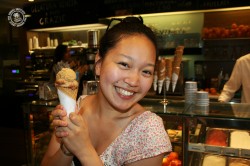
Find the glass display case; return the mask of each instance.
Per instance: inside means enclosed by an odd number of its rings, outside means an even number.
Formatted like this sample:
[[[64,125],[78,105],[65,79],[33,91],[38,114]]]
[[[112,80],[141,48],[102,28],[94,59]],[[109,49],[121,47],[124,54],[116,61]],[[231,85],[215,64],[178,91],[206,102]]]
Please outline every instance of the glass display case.
[[[53,129],[51,123],[51,118],[50,114],[51,112],[58,103],[58,101],[53,101],[38,100],[27,103],[23,103],[23,111],[25,127],[26,147],[27,155],[27,160],[28,166],[40,166],[40,163],[49,143]]]
[[[173,147],[173,151],[177,152],[184,166],[205,166],[205,162],[219,160],[224,166],[237,162],[249,165],[250,159],[250,104],[236,103],[226,103],[210,102],[209,107],[199,107],[194,105],[186,104],[184,100],[169,100],[165,102],[161,99],[143,98],[140,102],[146,109],[155,113],[162,117],[166,131],[170,138]],[[42,157],[47,147],[51,134],[52,128],[50,124],[51,122],[50,112],[58,103],[58,101],[43,101],[39,100],[23,104],[23,106],[26,125],[27,148],[28,152],[27,156],[29,160],[29,165],[39,165]],[[209,165],[213,165],[213,163],[209,163]]]
[[[163,104],[161,99],[144,99],[140,102],[145,108],[156,113],[162,117],[173,146],[173,151],[177,151],[182,158],[182,165],[187,166],[204,166],[209,160],[209,165],[222,165],[228,165],[231,163],[241,163],[249,165],[250,159],[250,104],[236,103],[226,103],[210,102],[209,107],[200,107],[193,105],[186,105],[184,101],[180,100],[177,101],[173,100],[169,100],[167,104]],[[215,160],[219,160],[218,163],[211,163]]]

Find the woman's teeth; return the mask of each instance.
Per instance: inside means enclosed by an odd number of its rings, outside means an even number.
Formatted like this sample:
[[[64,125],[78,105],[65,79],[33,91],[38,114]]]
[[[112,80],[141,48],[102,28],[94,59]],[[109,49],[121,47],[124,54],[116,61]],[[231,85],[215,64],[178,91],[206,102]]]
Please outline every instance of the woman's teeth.
[[[125,96],[130,96],[134,94],[134,93],[127,91],[123,89],[119,88],[116,87],[117,92]]]

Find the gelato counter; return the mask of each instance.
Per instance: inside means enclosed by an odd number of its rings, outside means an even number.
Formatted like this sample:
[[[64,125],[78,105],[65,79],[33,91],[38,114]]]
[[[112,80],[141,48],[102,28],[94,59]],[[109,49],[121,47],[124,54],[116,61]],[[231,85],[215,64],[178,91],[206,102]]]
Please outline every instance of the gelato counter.
[[[183,166],[205,166],[207,162],[211,165],[213,165],[208,161],[216,159],[223,163],[221,164],[227,166],[232,162],[241,162],[249,164],[250,160],[250,104],[234,103],[226,103],[210,102],[208,107],[200,107],[190,104],[185,104],[184,100],[169,100],[163,103],[161,99],[144,98],[140,102],[146,109],[155,113],[162,117],[165,127],[173,146],[173,151],[175,151],[179,154]],[[29,165],[39,165],[48,144],[53,128],[51,125],[51,118],[50,113],[58,103],[58,100],[50,101],[38,100],[36,101],[28,102],[23,104],[23,111],[25,119],[27,148],[27,156]]]

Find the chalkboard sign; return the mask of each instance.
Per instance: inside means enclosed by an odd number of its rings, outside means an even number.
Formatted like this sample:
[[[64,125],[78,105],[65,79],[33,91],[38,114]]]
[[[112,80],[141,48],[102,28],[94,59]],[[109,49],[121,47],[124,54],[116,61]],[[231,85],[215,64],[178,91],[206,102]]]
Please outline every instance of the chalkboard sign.
[[[222,8],[233,7],[246,6],[250,5],[250,1],[248,0],[239,1],[231,0],[202,0],[204,1],[196,0],[103,0],[103,8],[101,16],[105,17],[114,16],[125,14],[141,14],[156,13],[163,12],[184,11],[192,10],[211,9]]]
[[[246,6],[250,5],[250,0],[235,1],[237,0],[202,0],[204,1],[196,0],[89,0],[88,2],[80,0],[56,0],[52,1],[28,3],[24,8],[26,14],[30,14],[32,17],[28,17],[24,26],[29,29],[34,28],[43,28],[61,26],[97,23],[99,18],[103,18],[108,17],[122,15],[135,14],[139,14],[158,13],[162,12],[183,11],[193,10],[210,9],[231,7]]]
[[[94,0],[89,1],[86,5],[85,1],[79,0],[57,0],[53,1],[49,1],[37,3],[29,3],[28,5],[24,6],[24,11],[32,17],[28,17],[26,22],[24,26],[28,29],[39,28],[55,27],[59,26],[76,25],[93,23],[97,23],[99,17],[98,6],[99,8],[98,3]]]

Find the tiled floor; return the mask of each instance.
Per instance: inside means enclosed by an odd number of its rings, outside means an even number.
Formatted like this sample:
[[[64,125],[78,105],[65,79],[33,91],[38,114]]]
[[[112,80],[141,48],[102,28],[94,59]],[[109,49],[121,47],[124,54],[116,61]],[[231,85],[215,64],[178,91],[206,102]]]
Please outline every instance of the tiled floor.
[[[0,134],[1,132],[0,141],[0,165],[3,166],[25,166],[27,163],[26,157],[25,138],[23,129],[16,128],[10,127],[0,127]]]

